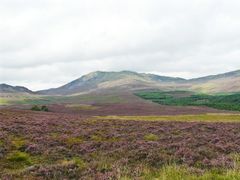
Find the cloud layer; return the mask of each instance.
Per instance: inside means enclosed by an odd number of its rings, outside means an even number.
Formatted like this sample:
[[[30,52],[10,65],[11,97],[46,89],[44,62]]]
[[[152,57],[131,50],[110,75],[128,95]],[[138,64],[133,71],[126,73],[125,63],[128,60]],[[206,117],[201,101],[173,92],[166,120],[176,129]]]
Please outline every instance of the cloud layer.
[[[0,83],[7,83],[15,85],[24,85],[34,90],[60,86],[86,73],[97,70],[113,71],[128,70],[143,72],[150,72],[164,75],[177,76],[188,78],[234,70],[240,68],[240,1],[236,0],[225,1],[221,0],[167,0],[107,0],[103,1],[95,0],[41,0],[37,1],[27,0],[1,0],[0,5]]]

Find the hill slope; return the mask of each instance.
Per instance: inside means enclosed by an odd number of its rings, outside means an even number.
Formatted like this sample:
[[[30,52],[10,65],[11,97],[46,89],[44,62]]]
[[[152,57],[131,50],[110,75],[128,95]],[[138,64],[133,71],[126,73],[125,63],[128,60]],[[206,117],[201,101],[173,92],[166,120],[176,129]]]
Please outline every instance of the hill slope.
[[[200,78],[192,79],[187,82],[190,84],[190,90],[197,91],[205,92],[207,93],[211,93],[226,92],[224,93],[231,92],[240,92],[240,70],[236,70],[238,71],[234,71],[222,74],[217,75],[213,75]]]
[[[110,89],[113,90],[129,90],[133,90],[155,88],[169,88],[178,84],[180,84],[186,81],[185,79],[162,76],[155,75],[151,74],[138,73],[129,71],[113,72],[104,72],[98,71],[86,75],[67,84],[58,88],[40,91],[38,93],[51,95],[52,94],[57,94],[66,95],[71,94],[88,92],[106,90]]]
[[[12,86],[5,84],[0,84],[0,93],[27,93],[32,94],[33,92],[25,87],[21,86]]]

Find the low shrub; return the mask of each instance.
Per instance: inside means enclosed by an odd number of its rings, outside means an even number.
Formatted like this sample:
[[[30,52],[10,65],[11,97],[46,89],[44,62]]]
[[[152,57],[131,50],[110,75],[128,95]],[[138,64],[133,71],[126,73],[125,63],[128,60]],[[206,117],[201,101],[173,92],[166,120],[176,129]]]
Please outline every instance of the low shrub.
[[[49,111],[48,107],[44,105],[40,107],[36,105],[34,105],[31,109],[31,110],[36,111],[43,111],[48,112]]]
[[[36,111],[41,111],[41,109],[36,105],[34,105],[31,109],[31,110]]]
[[[47,106],[41,106],[41,111],[43,111],[48,112],[49,110]]]

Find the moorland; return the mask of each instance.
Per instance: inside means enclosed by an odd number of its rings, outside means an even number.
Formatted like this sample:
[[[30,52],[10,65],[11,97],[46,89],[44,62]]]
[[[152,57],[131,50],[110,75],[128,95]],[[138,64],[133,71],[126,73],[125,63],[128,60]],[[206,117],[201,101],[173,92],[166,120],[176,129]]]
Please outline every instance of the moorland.
[[[240,179],[240,88],[240,70],[223,74],[188,80],[180,78],[154,75],[124,71],[121,72],[94,72],[73,81],[61,87],[35,92],[20,86],[0,85],[0,179],[177,179],[201,179],[205,180],[212,179]]]

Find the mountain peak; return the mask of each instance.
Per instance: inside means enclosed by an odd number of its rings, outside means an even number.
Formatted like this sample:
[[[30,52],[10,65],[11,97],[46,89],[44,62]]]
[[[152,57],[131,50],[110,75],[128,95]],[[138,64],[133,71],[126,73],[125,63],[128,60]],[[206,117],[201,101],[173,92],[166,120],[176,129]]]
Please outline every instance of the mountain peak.
[[[88,80],[96,77],[100,75],[100,74],[104,74],[106,72],[100,71],[96,71],[89,73],[85,75],[84,75],[78,79],[82,79],[81,78],[87,81]]]
[[[165,83],[170,82],[172,83],[179,82],[179,79],[175,78],[168,77],[148,74],[134,72],[132,71],[128,71],[124,70],[126,71],[113,72],[115,71],[108,72],[100,71],[96,71],[83,76],[65,85],[55,89],[46,90],[44,91],[40,91],[40,93],[47,94],[71,94],[85,92],[93,91],[97,91],[105,89],[122,89],[129,90],[141,88],[158,87],[160,82],[161,83]]]
[[[206,92],[233,92],[240,91],[240,84],[239,86],[240,78],[240,70],[230,72],[222,74],[217,75],[213,75],[200,78],[187,80],[182,78],[156,75],[155,74],[139,73],[125,70],[117,72],[112,71],[108,72],[104,71],[96,71],[83,76],[65,85],[58,88],[41,91],[38,92],[42,94],[53,95],[69,95],[82,93],[99,92],[109,90],[114,90],[114,92],[121,91],[132,91],[148,89],[172,90],[176,90],[176,89],[193,91]]]

